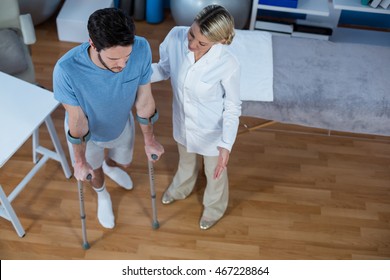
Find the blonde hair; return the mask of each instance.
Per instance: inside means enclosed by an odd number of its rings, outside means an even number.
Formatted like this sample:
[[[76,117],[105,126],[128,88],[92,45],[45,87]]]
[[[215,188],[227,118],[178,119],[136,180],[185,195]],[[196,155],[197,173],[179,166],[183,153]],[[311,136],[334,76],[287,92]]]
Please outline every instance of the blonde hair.
[[[230,45],[232,42],[235,35],[234,28],[234,19],[232,15],[223,7],[219,5],[209,5],[202,9],[195,18],[195,22],[199,25],[201,34],[212,42],[218,42],[222,41],[223,44]]]

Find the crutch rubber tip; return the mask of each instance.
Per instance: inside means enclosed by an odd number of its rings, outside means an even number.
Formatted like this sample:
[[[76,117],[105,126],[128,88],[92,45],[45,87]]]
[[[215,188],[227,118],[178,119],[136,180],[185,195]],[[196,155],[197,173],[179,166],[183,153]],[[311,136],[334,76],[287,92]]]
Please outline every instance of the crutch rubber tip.
[[[158,229],[159,227],[160,226],[158,221],[154,222],[153,221],[152,228],[154,229]]]
[[[86,243],[84,243],[82,247],[83,247],[84,250],[86,250],[90,248],[90,246],[88,242]]]

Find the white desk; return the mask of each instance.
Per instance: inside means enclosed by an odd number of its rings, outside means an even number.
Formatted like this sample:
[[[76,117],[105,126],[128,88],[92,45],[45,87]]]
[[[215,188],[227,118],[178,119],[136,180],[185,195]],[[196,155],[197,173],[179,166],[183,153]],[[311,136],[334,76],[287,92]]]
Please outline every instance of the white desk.
[[[15,187],[7,198],[0,184],[0,216],[12,222],[17,233],[21,238],[26,234],[11,204],[13,200],[21,192],[32,177],[36,174],[46,161],[50,158],[60,162],[62,166],[66,179],[72,176],[70,169],[50,115],[60,104],[54,98],[51,92],[4,73],[0,71],[0,169],[32,135],[33,149],[33,161],[35,165],[19,184]],[[55,152],[43,147],[39,143],[39,126],[45,122],[55,148]]]

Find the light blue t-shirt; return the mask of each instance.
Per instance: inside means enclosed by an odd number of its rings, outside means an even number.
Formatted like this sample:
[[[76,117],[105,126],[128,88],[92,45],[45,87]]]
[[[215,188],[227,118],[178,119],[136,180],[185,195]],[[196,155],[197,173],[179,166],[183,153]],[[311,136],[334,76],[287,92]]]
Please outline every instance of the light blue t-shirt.
[[[129,117],[136,98],[138,86],[149,83],[152,71],[151,68],[151,52],[150,47],[145,38],[135,36],[132,52],[125,68],[120,73],[114,73],[106,69],[101,69],[93,63],[88,54],[89,43],[84,43],[70,50],[56,63],[53,74],[53,86],[55,99],[61,103],[76,106],[80,106],[88,118],[89,129],[91,133],[91,139],[97,141],[106,142],[117,138],[122,132]]]

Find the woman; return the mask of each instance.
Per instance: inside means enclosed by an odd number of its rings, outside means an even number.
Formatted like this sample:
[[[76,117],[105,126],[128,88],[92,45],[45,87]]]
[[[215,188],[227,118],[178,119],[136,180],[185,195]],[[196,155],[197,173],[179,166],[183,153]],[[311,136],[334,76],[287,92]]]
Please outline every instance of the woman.
[[[152,82],[170,78],[174,94],[173,103],[173,130],[174,138],[177,143],[180,157],[178,168],[172,182],[163,195],[162,204],[168,204],[180,199],[184,199],[192,192],[197,178],[199,166],[197,160],[197,154],[203,156],[205,174],[207,179],[207,183],[203,199],[204,210],[200,222],[200,229],[210,229],[224,214],[228,204],[228,179],[226,167],[236,137],[241,111],[241,103],[239,95],[240,70],[239,61],[227,50],[227,45],[231,44],[234,36],[234,19],[224,7],[217,5],[211,5],[206,7],[199,13],[190,27],[174,27],[169,33],[160,46],[160,61],[152,65]]]

